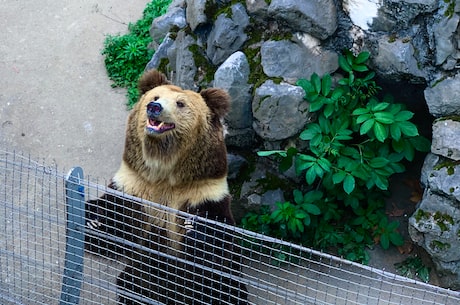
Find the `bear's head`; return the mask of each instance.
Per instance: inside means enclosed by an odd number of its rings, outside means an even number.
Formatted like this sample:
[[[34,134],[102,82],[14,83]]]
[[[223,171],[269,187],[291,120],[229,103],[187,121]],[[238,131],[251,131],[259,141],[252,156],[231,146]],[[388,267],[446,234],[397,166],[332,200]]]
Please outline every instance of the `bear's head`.
[[[140,146],[142,147],[142,156],[136,156],[136,160],[142,159],[144,165],[153,168],[172,168],[178,164],[188,171],[196,173],[199,177],[217,176],[221,176],[224,171],[226,175],[226,149],[224,141],[224,128],[222,122],[230,107],[230,97],[224,90],[213,88],[204,90],[199,93],[172,85],[163,74],[155,70],[149,70],[140,78],[138,86],[141,96],[138,102],[134,107],[129,119],[125,153],[125,161],[138,162],[132,160],[134,154],[139,152]],[[126,154],[127,150],[131,150],[128,161]],[[215,166],[219,169],[209,169]]]

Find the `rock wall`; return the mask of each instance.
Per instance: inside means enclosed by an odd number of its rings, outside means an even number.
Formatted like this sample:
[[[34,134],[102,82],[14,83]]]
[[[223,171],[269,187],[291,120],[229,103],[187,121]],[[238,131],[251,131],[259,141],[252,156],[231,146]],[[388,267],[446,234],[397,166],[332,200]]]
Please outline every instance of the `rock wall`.
[[[447,275],[444,285],[450,287],[460,287],[460,257],[454,251],[460,247],[460,209],[458,184],[460,180],[455,173],[459,170],[460,128],[455,116],[460,116],[460,29],[460,0],[316,0],[176,0],[170,6],[167,14],[154,20],[150,32],[154,42],[152,46],[156,51],[146,69],[157,68],[168,74],[177,85],[194,90],[210,86],[222,87],[228,90],[233,100],[233,107],[227,121],[229,132],[226,142],[231,146],[246,149],[256,146],[268,149],[282,149],[293,141],[309,120],[308,104],[303,98],[304,92],[294,84],[300,78],[309,78],[314,72],[320,75],[336,72],[338,55],[345,49],[350,49],[357,53],[364,50],[371,52],[371,66],[386,83],[395,84],[394,88],[404,88],[412,84],[424,88],[424,98],[419,98],[411,103],[427,108],[431,117],[438,118],[433,125],[433,152],[427,157],[422,174],[426,193],[410,224],[413,239],[431,254],[440,271]]]

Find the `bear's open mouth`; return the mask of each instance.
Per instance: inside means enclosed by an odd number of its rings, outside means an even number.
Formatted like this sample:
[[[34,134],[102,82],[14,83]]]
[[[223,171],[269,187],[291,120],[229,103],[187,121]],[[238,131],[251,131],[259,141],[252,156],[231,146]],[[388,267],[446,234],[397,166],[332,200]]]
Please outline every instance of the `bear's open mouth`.
[[[147,127],[147,131],[157,133],[157,134],[166,132],[175,128],[175,124],[173,123],[168,123],[161,121],[153,119],[149,119],[148,122]]]

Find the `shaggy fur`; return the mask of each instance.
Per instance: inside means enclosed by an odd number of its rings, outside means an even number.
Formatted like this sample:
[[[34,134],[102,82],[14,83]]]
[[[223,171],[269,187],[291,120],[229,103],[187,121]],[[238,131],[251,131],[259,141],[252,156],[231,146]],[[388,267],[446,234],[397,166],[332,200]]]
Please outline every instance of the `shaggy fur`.
[[[151,69],[139,79],[139,90],[142,96],[129,115],[122,164],[112,180],[110,187],[175,209],[233,225],[234,221],[230,207],[231,199],[227,183],[227,154],[224,138],[223,118],[230,109],[230,98],[225,91],[213,88],[198,93],[171,85],[163,74]],[[159,211],[139,203],[115,198],[106,194],[99,199],[88,202],[88,217],[97,219],[101,225],[100,229],[158,251],[218,270],[235,275],[239,274],[238,248],[230,234],[213,230],[198,221],[193,221],[192,228],[186,231],[185,218]],[[220,304],[219,300],[234,304],[246,304],[246,287],[234,280],[164,256],[128,249],[128,256],[132,258],[131,262],[119,276],[117,283],[125,291],[142,295],[167,304]],[[103,253],[105,244],[98,243],[93,239],[87,239],[89,250]],[[120,304],[143,304],[120,295]],[[119,252],[123,248],[115,246],[110,249]],[[126,208],[132,208],[131,212],[124,212]]]

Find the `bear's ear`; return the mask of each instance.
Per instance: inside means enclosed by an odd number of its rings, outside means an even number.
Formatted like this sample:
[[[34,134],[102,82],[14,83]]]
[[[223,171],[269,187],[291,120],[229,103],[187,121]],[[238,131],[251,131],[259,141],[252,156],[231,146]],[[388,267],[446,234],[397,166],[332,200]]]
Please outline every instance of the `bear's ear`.
[[[144,73],[140,78],[138,82],[138,87],[140,94],[141,95],[154,88],[158,86],[171,84],[170,83],[164,74],[154,69],[144,72]]]
[[[220,118],[222,118],[229,112],[230,108],[230,102],[231,100],[229,94],[225,90],[214,88],[210,88],[202,91],[200,93],[203,98],[208,106],[212,111],[216,115]]]

